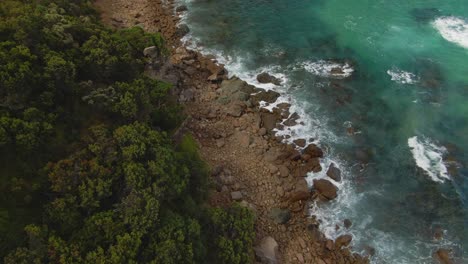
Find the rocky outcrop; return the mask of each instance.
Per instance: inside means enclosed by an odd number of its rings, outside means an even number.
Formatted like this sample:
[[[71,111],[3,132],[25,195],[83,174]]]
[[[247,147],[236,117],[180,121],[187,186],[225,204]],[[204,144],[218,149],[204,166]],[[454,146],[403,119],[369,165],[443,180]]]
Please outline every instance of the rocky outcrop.
[[[318,179],[313,180],[313,187],[321,197],[325,198],[327,200],[332,200],[336,198],[338,189],[334,184],[329,181],[325,179]]]

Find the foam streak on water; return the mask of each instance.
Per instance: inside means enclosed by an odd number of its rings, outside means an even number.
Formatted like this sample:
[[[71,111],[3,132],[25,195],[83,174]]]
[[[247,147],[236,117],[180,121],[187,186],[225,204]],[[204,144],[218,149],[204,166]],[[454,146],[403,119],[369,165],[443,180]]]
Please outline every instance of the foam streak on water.
[[[442,17],[437,19],[433,22],[433,26],[438,30],[442,37],[449,41],[459,45],[460,46],[468,49],[468,22],[464,19],[456,17],[451,16],[449,17]]]
[[[424,138],[420,139],[416,136],[408,139],[408,145],[412,153],[417,166],[424,170],[429,177],[434,181],[439,182],[443,182],[448,179],[450,179],[448,173],[447,168],[443,161],[443,155],[447,150],[443,147],[437,146],[429,140]]]

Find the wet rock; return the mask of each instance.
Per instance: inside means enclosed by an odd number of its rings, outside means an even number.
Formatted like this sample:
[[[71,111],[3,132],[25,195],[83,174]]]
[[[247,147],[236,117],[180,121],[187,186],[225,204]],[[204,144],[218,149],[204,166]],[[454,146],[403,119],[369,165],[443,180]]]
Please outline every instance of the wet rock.
[[[252,96],[253,102],[256,104],[258,104],[263,101],[269,103],[274,103],[280,95],[280,94],[276,92],[271,90],[267,91],[263,90],[264,89],[259,89],[260,91],[253,95]]]
[[[299,119],[299,115],[297,113],[293,113],[287,120],[282,123],[286,126],[293,126],[297,125],[297,120]]]
[[[314,144],[310,144],[304,149],[303,153],[309,155],[313,158],[322,158],[323,156],[323,151],[319,147]]]
[[[434,258],[441,264],[453,264],[453,261],[450,256],[451,251],[447,249],[438,249],[434,254]]]
[[[306,143],[306,140],[304,139],[297,139],[292,142],[297,145],[299,147],[305,147]]]
[[[334,163],[332,163],[329,167],[327,172],[327,176],[336,181],[339,182],[341,181],[341,171],[336,167]]]
[[[269,217],[278,224],[284,224],[288,222],[291,218],[291,212],[287,209],[274,208],[270,210]]]
[[[312,159],[307,160],[305,163],[302,163],[295,168],[294,175],[296,177],[306,177],[309,172],[313,172],[316,173],[321,171],[321,166],[319,160],[316,158]]]
[[[347,219],[346,220],[345,218],[344,223],[345,228],[349,229],[352,225],[352,224],[351,220]]]
[[[236,192],[231,192],[231,196],[232,200],[237,201],[238,201],[242,200],[243,196],[241,192],[239,191],[234,191]]]
[[[261,83],[272,83],[276,85],[280,85],[281,83],[281,81],[277,78],[265,72],[258,75],[257,76],[257,81]]]
[[[261,263],[270,264],[277,264],[278,262],[278,244],[275,240],[275,239],[269,236],[264,238],[263,238],[259,246],[255,247],[254,249],[257,260],[261,262]]]
[[[181,6],[176,7],[176,12],[184,12],[188,10],[187,6],[183,5],[179,5]]]
[[[186,35],[190,32],[190,30],[188,26],[189,25],[183,24],[182,24],[177,27],[176,32],[177,36],[181,38]]]
[[[313,181],[313,186],[316,191],[323,197],[329,200],[336,199],[337,195],[338,188],[329,181],[324,179],[318,179],[314,180]]]
[[[340,249],[347,246],[351,243],[352,239],[352,236],[350,235],[341,235],[335,240],[335,244],[336,248]]]

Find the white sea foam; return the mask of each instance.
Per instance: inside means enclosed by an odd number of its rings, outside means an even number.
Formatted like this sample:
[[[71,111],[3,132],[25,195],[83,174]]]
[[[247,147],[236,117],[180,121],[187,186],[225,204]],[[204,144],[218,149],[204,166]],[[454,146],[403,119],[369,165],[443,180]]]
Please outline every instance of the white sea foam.
[[[415,74],[401,70],[397,68],[393,68],[392,70],[388,70],[387,73],[391,78],[391,80],[401,84],[413,84],[417,82],[418,82],[418,78]]]
[[[184,38],[185,44],[190,48],[198,51],[205,55],[214,55],[219,63],[224,64],[230,76],[235,75],[252,85],[269,90],[275,90],[281,94],[277,102],[273,104],[263,104],[264,107],[270,110],[278,104],[284,102],[291,104],[290,113],[298,112],[300,118],[297,126],[287,127],[283,130],[276,130],[277,135],[289,137],[286,141],[291,142],[296,139],[301,138],[307,139],[312,138],[327,152],[325,158],[321,160],[322,171],[318,173],[309,173],[307,178],[308,185],[312,186],[313,179],[326,178],[331,181],[339,188],[338,197],[334,200],[325,204],[314,204],[310,209],[311,215],[315,215],[321,222],[320,229],[329,239],[335,239],[339,236],[346,233],[353,235],[352,246],[367,244],[377,249],[377,260],[371,259],[371,263],[381,263],[380,259],[386,259],[386,256],[393,256],[396,249],[392,247],[399,242],[397,238],[377,230],[373,233],[368,232],[373,220],[371,215],[364,219],[356,208],[363,200],[368,200],[369,196],[381,194],[373,192],[357,192],[353,184],[351,166],[338,158],[332,149],[326,148],[320,142],[326,143],[337,142],[343,139],[333,134],[326,124],[328,123],[326,117],[320,114],[320,107],[292,95],[293,88],[287,76],[291,69],[296,70],[300,68],[319,76],[331,78],[345,78],[351,76],[354,70],[349,64],[326,61],[321,61],[301,63],[291,66],[288,70],[277,65],[273,65],[252,70],[246,67],[246,63],[249,59],[249,54],[245,52],[241,54],[233,54],[227,55],[222,51],[201,46],[200,41],[190,34]],[[282,84],[278,86],[271,84],[259,84],[255,77],[262,72],[267,72],[282,80]],[[327,168],[332,162],[342,171],[342,182],[333,182],[326,174]],[[343,228],[343,221],[346,217],[353,222],[353,227],[349,229]],[[343,73],[337,74],[331,74],[332,69],[339,67]],[[405,251],[405,247],[397,245],[400,252]],[[274,49],[277,53],[281,57],[281,50]],[[413,262],[400,261],[401,264],[408,264]],[[336,230],[337,223],[342,227]],[[374,238],[383,238],[378,241]]]
[[[439,182],[443,182],[449,178],[448,170],[443,161],[443,156],[445,152],[446,154],[446,149],[433,143],[428,139],[424,138],[420,139],[416,136],[415,136],[408,139],[408,144],[418,167],[424,170],[429,177],[434,181]]]
[[[433,25],[445,39],[467,49],[468,49],[468,21],[462,18],[451,16],[442,17],[438,18],[432,23]]]
[[[323,77],[332,78],[341,78],[339,79],[350,77],[354,71],[353,67],[349,64],[345,62],[345,63],[336,62],[332,61],[320,60],[319,61],[305,62],[298,65],[298,67],[301,67],[307,71],[315,75]]]

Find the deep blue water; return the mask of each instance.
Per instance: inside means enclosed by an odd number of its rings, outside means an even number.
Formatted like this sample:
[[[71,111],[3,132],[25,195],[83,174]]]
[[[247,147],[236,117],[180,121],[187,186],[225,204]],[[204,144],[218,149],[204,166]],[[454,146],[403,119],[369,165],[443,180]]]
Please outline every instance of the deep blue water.
[[[377,253],[372,259],[374,263],[433,263],[432,252],[439,248],[451,249],[454,259],[462,263],[468,263],[468,216],[467,204],[468,180],[468,80],[468,2],[460,0],[373,0],[293,0],[289,1],[273,0],[200,0],[185,2],[189,9],[184,19],[192,31],[188,41],[193,47],[215,55],[224,63],[229,71],[255,84],[255,75],[265,70],[283,79],[282,86],[263,86],[283,93],[282,100],[293,102],[293,109],[301,114],[303,125],[277,133],[290,136],[289,141],[297,138],[314,138],[327,152],[327,158],[323,162],[324,169],[332,162],[336,163],[344,172],[344,182],[336,183],[340,189],[339,198],[331,203],[312,208],[311,213],[323,220],[322,230],[332,238],[346,232],[353,234],[353,250],[364,253],[367,246],[375,247]],[[334,229],[346,217],[354,223],[350,230]],[[433,233],[440,229],[445,232],[442,240],[435,239]],[[310,174],[309,179],[325,177],[324,173]],[[341,68],[343,72],[335,74],[330,73],[332,68]]]

